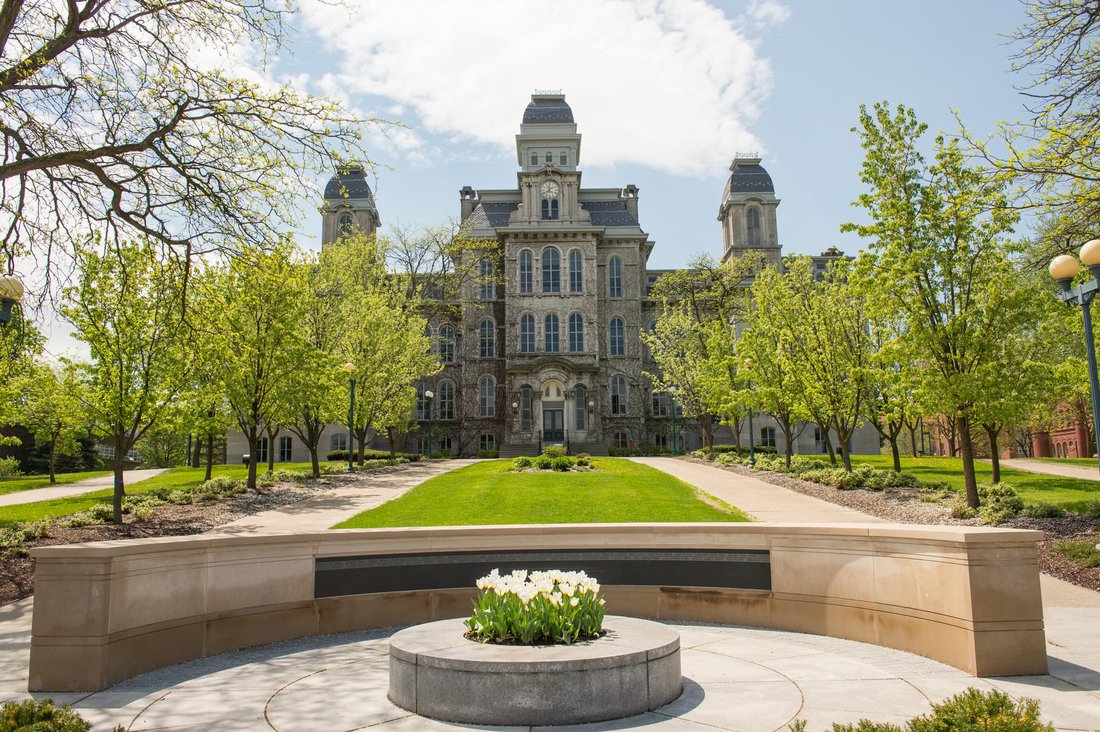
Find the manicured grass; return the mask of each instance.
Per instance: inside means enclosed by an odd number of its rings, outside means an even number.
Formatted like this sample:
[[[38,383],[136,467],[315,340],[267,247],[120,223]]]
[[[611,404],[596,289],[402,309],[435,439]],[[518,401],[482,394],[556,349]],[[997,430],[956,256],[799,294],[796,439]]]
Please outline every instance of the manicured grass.
[[[4,480],[0,480],[0,495],[51,486],[48,475],[31,475],[18,477]],[[56,474],[56,485],[67,484],[87,479],[110,475],[110,471],[89,471],[85,472]]]
[[[1072,511],[1081,511],[1090,503],[1100,500],[1100,482],[1049,475],[1001,467],[1001,481],[1013,486],[1025,503],[1050,503]],[[956,491],[962,492],[964,487],[961,458],[939,457],[901,457],[902,470],[912,473],[925,482],[943,481]],[[892,459],[888,456],[875,456],[853,455],[853,461],[857,463],[867,463],[882,469],[892,469]],[[992,467],[988,462],[977,461],[975,467],[978,482],[990,482]]]
[[[28,522],[67,515],[90,508],[98,503],[112,503],[113,487],[103,490],[52,500],[0,507],[0,528],[19,522]],[[203,482],[205,477],[205,467],[192,468],[178,467],[154,477],[125,487],[127,494],[132,495],[162,488],[177,490],[196,486]],[[212,477],[226,477],[244,479],[247,475],[247,465],[213,465]],[[276,463],[276,470],[310,470],[309,463]],[[260,466],[259,474],[266,472],[266,466]]]
[[[658,470],[626,460],[598,457],[592,461],[598,470],[590,472],[511,472],[511,460],[487,461],[449,472],[428,480],[402,496],[371,510],[359,514],[332,528],[368,528],[533,523],[670,522],[724,522],[749,520],[742,512],[711,497],[704,502],[694,487]]]
[[[1096,458],[1061,458],[1051,457],[1049,458],[1023,458],[1025,459],[1041,463],[1042,462],[1059,463],[1083,467],[1098,468],[1098,462]]]
[[[1081,566],[1087,568],[1100,567],[1100,551],[1096,547],[1096,542],[1087,540],[1068,540],[1053,544],[1052,550],[1072,560]]]

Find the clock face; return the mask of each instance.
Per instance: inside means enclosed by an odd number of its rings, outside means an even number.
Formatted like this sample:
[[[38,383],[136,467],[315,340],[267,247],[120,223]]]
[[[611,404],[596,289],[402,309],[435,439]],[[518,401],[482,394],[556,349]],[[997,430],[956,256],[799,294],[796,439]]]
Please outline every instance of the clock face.
[[[542,184],[541,191],[543,198],[556,198],[559,192],[559,188],[557,183],[553,181],[547,181]]]

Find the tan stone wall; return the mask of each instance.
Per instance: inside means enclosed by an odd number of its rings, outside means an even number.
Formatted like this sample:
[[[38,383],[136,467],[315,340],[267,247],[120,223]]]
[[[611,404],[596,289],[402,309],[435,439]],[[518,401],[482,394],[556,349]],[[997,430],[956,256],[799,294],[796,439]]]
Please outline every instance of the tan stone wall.
[[[802,631],[878,644],[927,656],[980,676],[1046,673],[1045,641],[1035,544],[1041,532],[986,528],[872,525],[714,524],[620,524],[594,525],[454,527],[344,531],[297,535],[174,537],[33,549],[37,565],[30,675],[30,691],[88,691],[102,689],[144,671],[237,648],[311,635],[415,623],[464,615],[474,588],[314,598],[314,558],[428,552],[552,549],[770,549],[772,591],[660,586],[606,586],[609,612],[668,620],[694,620]]]

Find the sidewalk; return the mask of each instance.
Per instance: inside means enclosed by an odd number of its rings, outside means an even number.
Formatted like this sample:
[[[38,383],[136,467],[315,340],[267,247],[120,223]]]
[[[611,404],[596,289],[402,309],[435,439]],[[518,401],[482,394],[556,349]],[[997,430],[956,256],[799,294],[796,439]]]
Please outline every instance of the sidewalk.
[[[1001,466],[1030,472],[1095,481],[1100,481],[1100,469],[1095,465],[1088,467],[1069,464],[1027,459],[1002,459],[1000,462]]]
[[[0,495],[0,507],[30,503],[68,497],[97,491],[114,487],[114,475],[108,475],[71,483],[21,491]],[[123,471],[124,484],[128,486],[164,473],[167,469],[160,468],[156,469],[143,469]]]

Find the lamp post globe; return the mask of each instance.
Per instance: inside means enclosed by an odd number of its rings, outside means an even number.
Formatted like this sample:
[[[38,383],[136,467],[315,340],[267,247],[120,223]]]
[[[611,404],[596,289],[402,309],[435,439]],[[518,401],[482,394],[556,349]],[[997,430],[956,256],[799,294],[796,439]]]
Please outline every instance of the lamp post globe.
[[[348,473],[354,473],[353,458],[353,451],[352,447],[355,404],[355,385],[356,381],[355,376],[356,367],[353,363],[349,362],[341,366],[341,370],[350,375],[349,386],[349,401],[348,424],[347,450],[348,456]]]
[[[1082,263],[1087,267],[1091,268],[1100,265],[1100,239],[1093,239],[1082,246],[1079,256]]]
[[[5,324],[11,321],[12,309],[22,298],[25,291],[22,281],[17,277],[13,275],[0,276],[0,324]]]

